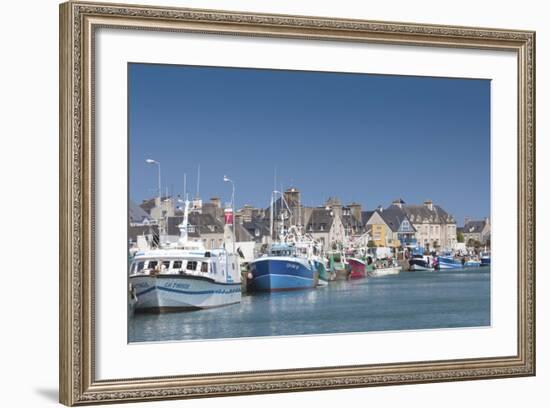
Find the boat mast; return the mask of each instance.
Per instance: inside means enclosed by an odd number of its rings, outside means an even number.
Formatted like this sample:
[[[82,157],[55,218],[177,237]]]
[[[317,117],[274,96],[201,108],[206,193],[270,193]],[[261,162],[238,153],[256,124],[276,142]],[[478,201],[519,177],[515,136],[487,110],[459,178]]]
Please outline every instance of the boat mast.
[[[196,195],[196,199],[200,198],[199,197],[200,189],[200,163],[198,166],[197,174],[197,178]]]
[[[274,193],[273,191],[271,195],[270,210],[270,240],[274,239],[273,238],[273,219],[274,211],[273,207],[274,205],[274,201],[273,197]]]
[[[189,201],[187,196],[186,185],[186,173],[184,173],[184,216],[182,222],[178,227],[180,231],[180,236],[178,240],[178,244],[184,246],[188,241],[188,221]]]
[[[180,231],[180,236],[178,240],[178,244],[183,246],[184,245],[188,242],[188,218],[189,204],[189,200],[186,198],[184,202],[184,216],[182,222],[178,227]]]

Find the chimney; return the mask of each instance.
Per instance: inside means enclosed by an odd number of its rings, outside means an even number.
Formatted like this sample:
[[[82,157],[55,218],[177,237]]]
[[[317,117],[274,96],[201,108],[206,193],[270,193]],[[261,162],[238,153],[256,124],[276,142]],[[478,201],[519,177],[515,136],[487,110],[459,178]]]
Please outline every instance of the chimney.
[[[382,205],[379,205],[377,208],[377,209],[379,212],[383,212],[383,208]]]
[[[485,218],[485,223],[486,225],[490,225],[490,218],[488,217]]]
[[[245,204],[243,208],[239,211],[242,215],[242,221],[246,222],[250,222],[252,220],[252,216],[253,210],[254,209],[251,205]]]
[[[221,208],[221,199],[218,197],[212,197],[211,199],[210,197],[210,202],[214,205],[219,208]]]
[[[300,192],[297,188],[293,187],[287,189],[284,193],[284,198],[288,205],[291,209],[299,207],[301,204],[301,196]]]
[[[468,217],[465,217],[464,220],[464,226],[465,226],[472,220]]]
[[[395,200],[392,203],[392,205],[394,205],[401,209],[403,205],[405,202],[401,199],[400,198]]]
[[[361,220],[361,216],[362,208],[361,204],[357,203],[354,202],[354,203],[349,204],[349,209],[350,207],[351,214],[355,219],[360,221]]]
[[[424,200],[424,204],[431,212],[433,209],[433,204],[432,200],[426,200],[425,202]]]
[[[342,216],[342,205],[339,199],[335,197],[329,197],[325,204],[326,207],[331,209],[332,210],[334,214],[338,214],[338,217],[341,218]]]

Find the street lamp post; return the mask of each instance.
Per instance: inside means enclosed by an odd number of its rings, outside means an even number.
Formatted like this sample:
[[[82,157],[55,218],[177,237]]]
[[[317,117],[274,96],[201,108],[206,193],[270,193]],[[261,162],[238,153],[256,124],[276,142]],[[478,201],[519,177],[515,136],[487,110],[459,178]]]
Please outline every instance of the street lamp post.
[[[235,186],[234,182],[225,175],[224,176],[222,181],[231,183],[232,187],[232,197],[231,201],[232,209],[232,233],[233,247],[233,251],[235,254],[235,240],[236,242],[235,235]]]

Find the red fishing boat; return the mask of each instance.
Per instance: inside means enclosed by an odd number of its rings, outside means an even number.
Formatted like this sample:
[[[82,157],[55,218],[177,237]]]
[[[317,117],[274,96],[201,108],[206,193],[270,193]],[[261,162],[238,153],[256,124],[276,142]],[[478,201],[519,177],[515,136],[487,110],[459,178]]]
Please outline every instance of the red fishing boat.
[[[350,279],[356,279],[365,278],[366,276],[366,262],[356,258],[348,258],[348,264],[350,265],[351,269],[349,276]]]

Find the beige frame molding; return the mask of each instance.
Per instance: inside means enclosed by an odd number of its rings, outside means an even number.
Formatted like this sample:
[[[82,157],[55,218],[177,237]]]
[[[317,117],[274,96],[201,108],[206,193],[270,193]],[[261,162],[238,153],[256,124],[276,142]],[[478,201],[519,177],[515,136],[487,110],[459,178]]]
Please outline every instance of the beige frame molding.
[[[154,400],[356,387],[525,376],[535,375],[535,32],[525,31],[341,19],[112,4],[69,2],[60,5],[60,277],[60,402],[67,405]],[[186,376],[101,380],[95,380],[94,323],[94,123],[93,53],[95,29],[106,26],[124,29],[154,30],[256,36],[367,42],[404,45],[421,45],[513,51],[517,54],[518,74],[518,232],[518,347],[516,355],[488,358],[371,365],[365,365]]]

